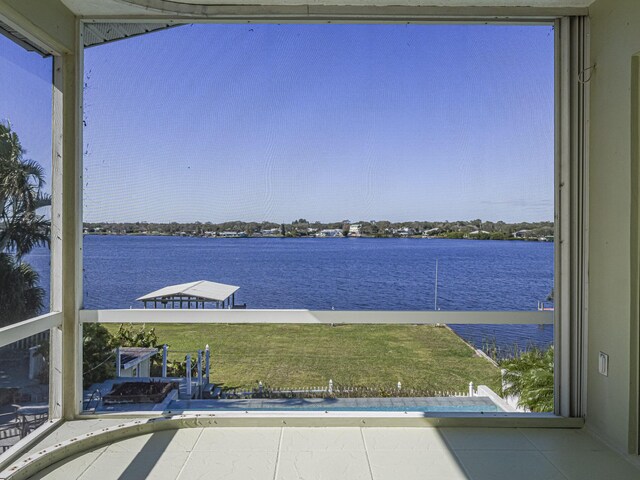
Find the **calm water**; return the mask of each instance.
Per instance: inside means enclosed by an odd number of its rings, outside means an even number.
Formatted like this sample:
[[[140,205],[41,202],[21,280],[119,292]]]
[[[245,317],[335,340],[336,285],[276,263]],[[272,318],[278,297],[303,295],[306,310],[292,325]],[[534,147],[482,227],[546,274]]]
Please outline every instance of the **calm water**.
[[[167,285],[206,279],[240,286],[235,302],[247,304],[248,308],[294,308],[350,310],[434,310],[435,263],[438,259],[438,309],[445,310],[536,310],[538,300],[544,300],[553,288],[553,244],[541,242],[403,239],[329,238],[285,239],[275,238],[222,239],[164,237],[84,236],[84,265],[85,309],[142,307],[134,298]],[[551,327],[516,325],[512,326],[454,326],[459,334],[478,346],[494,340],[504,349],[512,345],[549,344],[554,334]],[[44,283],[48,283],[48,251],[34,251],[28,258],[42,274]]]

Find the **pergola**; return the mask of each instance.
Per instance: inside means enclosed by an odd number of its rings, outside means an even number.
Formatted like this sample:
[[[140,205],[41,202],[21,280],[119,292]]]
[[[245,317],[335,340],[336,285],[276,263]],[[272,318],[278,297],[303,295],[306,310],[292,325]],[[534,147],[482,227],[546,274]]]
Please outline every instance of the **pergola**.
[[[152,292],[136,299],[144,303],[144,308],[147,308],[148,303],[153,302],[154,308],[158,308],[158,302],[166,309],[170,304],[172,308],[192,308],[192,303],[195,308],[205,308],[205,303],[215,303],[217,308],[231,308],[235,307],[235,292],[240,288],[236,286],[202,280],[188,283],[168,286]]]

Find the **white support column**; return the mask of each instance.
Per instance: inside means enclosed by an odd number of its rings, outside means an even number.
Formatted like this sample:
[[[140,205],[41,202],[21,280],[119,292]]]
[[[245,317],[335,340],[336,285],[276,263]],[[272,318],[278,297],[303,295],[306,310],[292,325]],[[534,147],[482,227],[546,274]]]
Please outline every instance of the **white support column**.
[[[61,272],[56,273],[61,276],[62,293],[63,333],[62,366],[63,387],[62,394],[63,398],[62,407],[63,417],[67,420],[72,420],[82,410],[82,335],[79,319],[79,310],[82,305],[83,290],[82,284],[82,114],[83,56],[82,24],[76,19],[76,43],[74,52],[61,56],[62,70],[63,119],[62,124],[62,167],[61,190],[62,203],[58,207],[62,225]]]
[[[121,368],[122,370],[121,362],[121,358],[120,349],[118,346],[115,350],[115,362],[116,378],[120,378],[121,376]]]
[[[197,381],[199,392],[201,388],[203,382],[202,367],[202,360],[203,356],[202,354],[202,350],[198,350],[197,355]]]
[[[185,376],[186,388],[186,393],[190,400],[192,394],[191,373],[191,355],[187,353],[186,360],[186,372]]]
[[[210,383],[210,348],[208,344],[207,344],[205,348],[205,383],[208,384]]]
[[[63,129],[63,62],[61,56],[53,56],[52,107],[52,139],[51,222],[50,245],[51,256],[50,261],[50,311],[61,312],[63,308],[62,293],[63,286],[62,273],[63,268],[62,243],[62,206],[63,202],[62,187]],[[62,418],[62,327],[55,327],[50,329],[49,388],[49,402],[50,418]]]
[[[163,348],[162,373],[162,377],[167,377],[167,373],[168,353],[168,345],[164,343]]]

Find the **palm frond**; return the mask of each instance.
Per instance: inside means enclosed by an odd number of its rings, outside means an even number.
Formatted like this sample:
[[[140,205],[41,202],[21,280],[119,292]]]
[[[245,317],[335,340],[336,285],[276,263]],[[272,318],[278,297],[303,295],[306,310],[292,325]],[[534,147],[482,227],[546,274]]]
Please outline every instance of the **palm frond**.
[[[501,366],[505,371],[503,378],[505,386],[502,394],[519,397],[519,406],[527,408],[535,412],[548,412],[553,410],[554,402],[554,355],[553,346],[545,350],[534,348],[522,353],[516,357],[502,362]]]
[[[50,221],[35,212],[39,209],[51,205],[51,197],[40,190],[45,184],[43,167],[35,161],[23,158],[25,151],[22,147],[16,133],[12,131],[10,124],[6,123],[0,123],[0,252],[12,252],[19,260],[37,246],[48,246],[50,235]]]
[[[0,252],[0,327],[36,316],[42,311],[45,292],[39,285],[39,275],[29,264],[16,262],[10,255]]]

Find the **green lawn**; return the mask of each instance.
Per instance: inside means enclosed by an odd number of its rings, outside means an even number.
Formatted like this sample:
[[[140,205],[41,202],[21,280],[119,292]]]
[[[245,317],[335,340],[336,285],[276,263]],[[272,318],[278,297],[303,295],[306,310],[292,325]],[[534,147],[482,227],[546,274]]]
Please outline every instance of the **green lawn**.
[[[191,324],[157,324],[146,326],[155,328],[160,342],[169,344],[169,359],[183,360],[187,351],[194,353],[209,344],[212,351],[212,381],[230,387],[254,388],[259,380],[266,386],[281,388],[297,388],[326,385],[331,378],[335,385],[352,386],[371,386],[391,388],[401,381],[404,389],[443,391],[467,391],[469,382],[473,381],[475,385],[485,384],[495,389],[499,386],[500,370],[483,358],[476,356],[473,350],[448,328],[431,326],[395,325],[331,325]],[[110,326],[113,333],[118,326]]]

